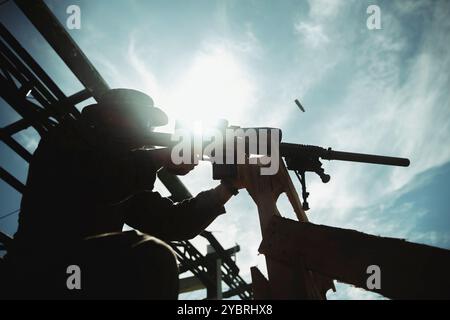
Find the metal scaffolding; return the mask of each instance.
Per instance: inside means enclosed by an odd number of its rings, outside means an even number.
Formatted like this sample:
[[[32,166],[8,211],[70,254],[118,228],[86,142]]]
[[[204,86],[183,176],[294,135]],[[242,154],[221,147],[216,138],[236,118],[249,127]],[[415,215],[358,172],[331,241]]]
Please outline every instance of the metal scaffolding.
[[[14,135],[32,126],[42,138],[53,127],[69,119],[77,119],[80,114],[75,105],[92,98],[96,99],[110,87],[42,0],[29,1],[23,0],[15,0],[16,4],[83,85],[84,89],[70,96],[66,96],[58,86],[6,28],[0,22],[0,77],[1,97],[23,118],[0,129],[0,138],[4,143],[27,162],[31,162],[32,154],[13,138]],[[189,241],[178,241],[170,243],[178,256],[180,264],[180,274],[190,271],[207,290],[208,298],[228,298],[236,295],[243,299],[252,299],[251,285],[247,284],[239,275],[239,269],[231,257],[240,248],[225,250],[211,233],[203,231],[202,235],[214,250],[213,254],[202,255]],[[192,196],[177,177],[166,172],[159,172],[158,177],[171,194],[172,201],[180,201]],[[0,166],[0,178],[21,194],[25,187],[15,176]],[[229,287],[228,291],[217,295],[217,277]],[[6,248],[11,239],[0,232],[0,241]],[[217,268],[213,268],[211,261],[218,263]]]

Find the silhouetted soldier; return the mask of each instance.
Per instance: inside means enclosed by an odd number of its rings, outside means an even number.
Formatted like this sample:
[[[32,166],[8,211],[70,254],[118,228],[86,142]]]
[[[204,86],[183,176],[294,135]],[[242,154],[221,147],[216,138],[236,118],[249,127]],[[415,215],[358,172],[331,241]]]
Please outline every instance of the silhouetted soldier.
[[[155,127],[167,124],[167,116],[159,109],[154,107],[150,97],[138,91],[127,89],[113,89],[108,92],[94,105],[84,107],[81,119],[58,127],[41,140],[30,164],[26,188],[22,199],[18,230],[15,236],[14,245],[9,252],[6,260],[12,274],[10,278],[15,297],[50,298],[147,298],[176,299],[178,294],[178,272],[176,258],[170,247],[162,241],[191,239],[207,227],[217,216],[225,212],[223,205],[235,192],[235,183],[222,183],[214,189],[202,192],[195,197],[176,204],[153,190],[157,170],[163,167],[176,174],[185,174],[194,169],[192,165],[174,166],[170,160],[170,151],[143,149],[146,133]],[[69,265],[78,265],[81,271],[81,290],[69,290],[65,284],[70,274],[66,273]],[[132,231],[122,232],[124,223],[142,232]]]

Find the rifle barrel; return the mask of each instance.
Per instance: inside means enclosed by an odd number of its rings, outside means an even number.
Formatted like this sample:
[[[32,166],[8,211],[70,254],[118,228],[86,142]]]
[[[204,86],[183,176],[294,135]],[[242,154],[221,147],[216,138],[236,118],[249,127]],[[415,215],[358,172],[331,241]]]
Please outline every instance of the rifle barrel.
[[[283,156],[295,158],[305,156],[316,156],[328,160],[335,160],[357,162],[377,164],[397,166],[408,167],[410,163],[409,159],[403,158],[385,156],[368,154],[357,153],[338,151],[327,149],[317,146],[289,143],[283,143],[280,144],[280,154]],[[171,148],[178,142],[171,140],[171,134],[166,133],[152,132],[149,136],[149,141],[151,145],[168,147]]]
[[[326,149],[318,146],[289,143],[281,143],[280,150],[281,155],[290,158],[313,157],[318,157],[327,160],[335,160],[356,162],[377,164],[408,167],[410,163],[409,159],[403,158],[385,156],[369,154],[355,153],[351,152],[335,151],[330,148]]]
[[[410,164],[410,160],[405,158],[392,157],[386,156],[367,154],[346,152],[330,150],[327,150],[325,156],[321,157],[324,159],[331,160],[336,160],[358,162],[369,163],[386,165],[408,167]]]

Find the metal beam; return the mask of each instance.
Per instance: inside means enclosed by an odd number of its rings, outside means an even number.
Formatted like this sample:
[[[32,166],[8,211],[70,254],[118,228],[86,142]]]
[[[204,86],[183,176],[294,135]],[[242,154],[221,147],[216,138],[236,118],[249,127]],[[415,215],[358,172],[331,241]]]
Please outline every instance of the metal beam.
[[[252,290],[252,285],[250,284],[245,284],[247,285],[242,285],[236,288],[232,289],[229,290],[222,293],[222,298],[225,299],[233,297],[233,296],[245,294],[247,290],[248,291],[251,292]]]
[[[88,99],[92,97],[92,95],[90,91],[86,89],[84,89],[68,97],[67,98],[67,103],[74,106],[79,103]]]
[[[185,293],[200,290],[205,288],[205,285],[195,276],[190,276],[192,277],[181,278],[179,281],[179,293]]]
[[[11,136],[21,131],[26,129],[31,126],[31,125],[28,120],[24,119],[21,119],[11,124],[6,126],[1,129],[2,133],[6,135]]]
[[[5,134],[4,135],[3,128],[0,132],[0,139],[15,152],[27,162],[30,162],[32,158],[32,154],[27,150],[24,147],[11,137]]]
[[[230,256],[240,251],[240,247],[241,246],[237,245],[233,247],[226,250],[225,249],[225,253],[221,254],[216,253],[218,252],[209,253],[205,256],[197,260],[193,261],[191,265],[204,265],[208,260],[221,258],[222,259],[226,256]],[[184,265],[180,266],[179,272],[182,273],[189,271]]]
[[[55,97],[44,85],[36,76],[36,75],[31,72],[28,67],[21,62],[14,52],[7,47],[1,40],[0,43],[0,48],[2,53],[16,69],[19,72],[27,79],[27,83],[33,83],[34,87],[34,96],[37,91],[48,105],[54,104],[57,101]],[[34,97],[38,98],[38,96]]]
[[[105,92],[109,90],[109,86],[83,52],[50,10],[42,0],[36,0],[32,1],[26,0],[14,0],[17,5],[28,18],[31,22],[47,41],[84,86],[90,91],[96,100]]]
[[[10,49],[6,46],[0,40],[0,64],[8,71],[21,83],[22,87],[26,87],[26,92],[23,92],[25,97],[30,91],[35,99],[37,100],[42,107],[46,108],[50,108],[51,104],[56,102],[55,98],[43,86],[36,77],[29,73],[26,67],[21,63]]]
[[[26,86],[33,96],[42,106],[48,110],[51,115],[60,121],[68,114],[72,114],[75,118],[81,113],[73,106],[81,100],[91,97],[90,93],[86,93],[87,89],[82,90],[70,97],[72,99],[67,98],[59,88],[37,63],[0,22],[0,35],[2,40],[0,40],[1,57],[1,63],[5,77],[9,77],[11,82],[10,72],[22,86]]]
[[[216,300],[220,300],[223,298],[222,293],[222,271],[221,269],[222,261],[218,256],[214,259],[208,259],[206,263],[207,268],[209,277],[213,280],[211,285],[207,287],[207,299]]]
[[[12,187],[18,191],[18,192],[23,193],[25,188],[25,186],[17,179],[4,169],[2,168],[4,167],[0,167],[0,178],[10,185]]]
[[[43,82],[50,90],[59,100],[63,100],[65,97],[64,93],[61,90],[47,74],[31,56],[20,44],[4,26],[4,25],[0,23],[0,34],[5,40],[14,50],[24,62]]]
[[[48,119],[48,115],[47,111],[37,106],[31,102],[26,100],[24,94],[17,88],[5,78],[0,77],[0,84],[3,90],[2,89],[1,95],[6,102],[21,116],[25,119],[29,121],[36,131],[42,136],[48,130],[51,125]]]
[[[203,283],[205,287],[212,285],[212,280],[207,273],[206,265],[197,265],[193,263],[195,260],[202,259],[203,255],[188,241],[184,241],[176,242],[178,241],[173,241],[169,243],[177,255],[181,264],[199,278],[199,280]]]
[[[229,269],[230,272],[237,275],[239,273],[239,269],[231,258],[231,254],[226,250],[223,247],[217,240],[213,235],[211,232],[205,230],[201,234],[204,238],[208,240],[211,245],[214,249],[215,250],[215,254],[219,255]],[[239,246],[236,247],[233,247],[239,250]]]

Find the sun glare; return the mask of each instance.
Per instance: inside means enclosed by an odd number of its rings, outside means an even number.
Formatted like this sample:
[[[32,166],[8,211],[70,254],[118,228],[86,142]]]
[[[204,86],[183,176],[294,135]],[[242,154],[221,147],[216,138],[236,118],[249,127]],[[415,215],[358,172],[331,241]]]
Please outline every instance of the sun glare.
[[[253,84],[245,70],[233,54],[222,48],[214,48],[214,49],[199,53],[180,80],[173,88],[168,98],[169,106],[169,111],[174,118],[187,122],[200,122],[204,128],[220,119],[228,119],[230,123],[238,121],[247,108],[251,107],[253,102],[254,90]]]

